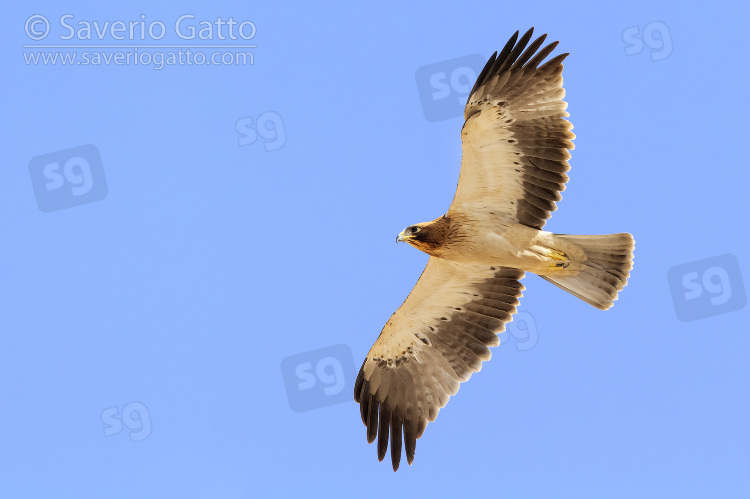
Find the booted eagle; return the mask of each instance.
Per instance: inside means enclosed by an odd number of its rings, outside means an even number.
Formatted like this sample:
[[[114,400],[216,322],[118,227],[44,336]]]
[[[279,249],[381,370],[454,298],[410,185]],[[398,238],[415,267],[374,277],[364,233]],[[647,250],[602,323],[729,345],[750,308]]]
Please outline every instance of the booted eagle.
[[[583,236],[555,234],[542,230],[565,186],[574,136],[564,100],[562,64],[567,52],[541,64],[557,45],[558,41],[542,47],[546,34],[530,43],[533,27],[519,39],[517,31],[502,49],[488,60],[469,96],[464,112],[465,122],[461,132],[463,156],[456,194],[447,213],[433,221],[411,225],[398,234],[397,241],[404,241],[430,255],[426,268],[402,306],[390,317],[362,364],[353,390],[371,444],[377,437],[378,459],[383,460],[390,442],[393,471],[399,467],[403,444],[409,465],[413,462],[417,439],[464,382],[492,356],[488,347],[500,345],[498,335],[515,312],[524,286],[519,282],[528,270],[599,309],[609,309],[626,283],[632,266],[633,237],[628,233]]]

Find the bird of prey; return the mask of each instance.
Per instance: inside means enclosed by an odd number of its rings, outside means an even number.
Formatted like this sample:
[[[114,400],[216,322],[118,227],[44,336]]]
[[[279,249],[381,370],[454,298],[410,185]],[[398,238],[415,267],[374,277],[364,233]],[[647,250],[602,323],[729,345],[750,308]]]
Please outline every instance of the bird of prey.
[[[463,155],[456,194],[446,214],[432,221],[407,226],[396,238],[430,255],[426,268],[405,301],[386,323],[363,363],[353,388],[370,444],[377,438],[377,456],[382,462],[390,441],[393,470],[398,470],[403,445],[409,465],[414,460],[416,441],[458,388],[492,356],[488,347],[500,345],[499,334],[515,312],[524,286],[519,282],[528,270],[599,309],[609,309],[626,283],[632,266],[634,238],[626,233],[603,235],[561,235],[542,230],[567,182],[568,161],[574,137],[563,97],[562,62],[568,54],[561,54],[541,64],[559,43],[550,43],[540,50],[546,34],[530,43],[533,28],[520,37],[517,31],[502,49],[488,60],[468,97],[461,134]]]

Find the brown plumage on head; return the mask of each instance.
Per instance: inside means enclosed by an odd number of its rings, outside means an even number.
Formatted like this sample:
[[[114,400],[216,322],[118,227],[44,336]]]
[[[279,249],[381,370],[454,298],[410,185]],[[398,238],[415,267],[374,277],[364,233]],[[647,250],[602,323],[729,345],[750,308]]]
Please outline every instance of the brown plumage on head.
[[[414,247],[432,256],[439,256],[444,246],[448,241],[451,235],[451,220],[445,215],[432,221],[412,225],[403,230],[397,237],[397,242],[405,241]]]

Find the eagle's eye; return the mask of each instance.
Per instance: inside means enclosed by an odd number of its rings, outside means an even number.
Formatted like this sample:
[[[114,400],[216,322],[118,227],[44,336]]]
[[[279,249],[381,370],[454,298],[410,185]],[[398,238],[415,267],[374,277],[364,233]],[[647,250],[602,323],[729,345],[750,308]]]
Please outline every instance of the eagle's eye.
[[[410,232],[414,234],[416,234],[418,232],[419,228],[415,226],[411,226],[413,227],[410,227]]]

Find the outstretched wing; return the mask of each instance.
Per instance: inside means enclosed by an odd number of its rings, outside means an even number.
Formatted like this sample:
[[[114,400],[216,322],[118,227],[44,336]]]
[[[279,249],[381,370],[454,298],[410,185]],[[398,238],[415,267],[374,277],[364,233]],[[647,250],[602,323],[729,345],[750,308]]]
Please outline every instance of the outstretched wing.
[[[489,60],[476,81],[465,108],[465,123],[462,130],[463,157],[457,191],[448,213],[455,212],[490,212],[505,221],[520,223],[540,230],[554,209],[567,180],[569,149],[574,149],[571,123],[563,118],[568,116],[562,84],[562,62],[568,54],[559,55],[539,66],[559,43],[554,42],[539,50],[547,35],[542,35],[529,45],[533,27],[518,40],[518,31],[514,34],[499,54],[495,53]]]
[[[524,271],[510,268],[462,264],[431,257],[419,280],[405,301],[387,322],[363,363],[355,383],[354,398],[360,405],[362,420],[367,427],[367,440],[371,443],[378,437],[378,456],[381,462],[386,453],[390,436],[392,464],[395,472],[399,466],[403,441],[409,465],[413,461],[417,439],[421,437],[428,421],[434,421],[439,411],[458,390],[460,382],[466,381],[492,356],[488,347],[499,345],[498,333],[502,332],[514,313],[524,287],[519,281],[524,275]]]

